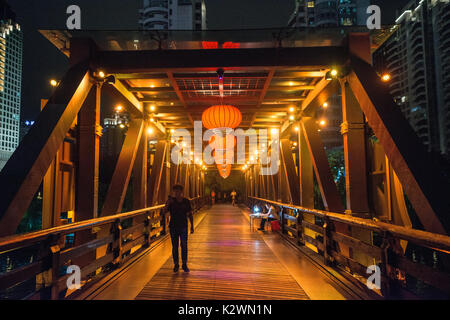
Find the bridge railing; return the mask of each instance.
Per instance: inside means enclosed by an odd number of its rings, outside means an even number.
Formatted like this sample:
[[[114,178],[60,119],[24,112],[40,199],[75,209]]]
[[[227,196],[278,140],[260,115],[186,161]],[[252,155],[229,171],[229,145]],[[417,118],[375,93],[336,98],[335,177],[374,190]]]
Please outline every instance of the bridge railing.
[[[406,277],[407,275],[436,289],[445,296],[450,296],[450,272],[443,270],[449,266],[428,265],[421,261],[414,261],[406,257],[400,244],[400,240],[408,241],[422,248],[428,248],[439,254],[446,265],[450,260],[450,237],[367,219],[358,218],[347,215],[312,209],[302,207],[254,197],[248,197],[247,204],[252,210],[256,206],[261,207],[265,204],[273,205],[279,214],[280,232],[287,235],[298,245],[307,247],[322,256],[324,265],[337,266],[342,270],[349,271],[357,279],[364,283],[376,270],[368,270],[369,265],[365,265],[343,253],[341,248],[347,248],[348,252],[355,251],[361,252],[372,261],[371,266],[377,266],[381,276],[381,283],[380,290],[376,290],[377,294],[387,297],[396,295],[405,295]],[[371,235],[370,239],[360,239],[345,230],[350,230],[349,226],[368,231]]]
[[[143,209],[70,224],[27,234],[8,237],[0,239],[0,289],[0,299],[56,299],[73,298],[131,258],[141,253],[154,242],[160,239],[167,233],[169,216],[164,210],[164,204]],[[72,274],[74,268],[67,270],[71,266],[78,266],[81,274],[80,290],[68,289],[67,282],[74,284],[69,278]],[[206,204],[206,199],[202,197],[190,199],[194,213]]]

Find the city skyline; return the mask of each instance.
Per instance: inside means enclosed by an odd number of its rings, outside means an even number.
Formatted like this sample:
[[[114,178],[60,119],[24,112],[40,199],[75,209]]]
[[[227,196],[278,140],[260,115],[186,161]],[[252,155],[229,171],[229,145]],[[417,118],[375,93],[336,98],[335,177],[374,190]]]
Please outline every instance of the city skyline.
[[[21,118],[29,120],[34,120],[40,111],[40,100],[51,95],[52,88],[48,84],[49,79],[62,77],[67,68],[67,58],[54,48],[37,30],[48,28],[61,29],[65,28],[67,6],[78,3],[83,9],[83,28],[92,29],[122,29],[137,30],[139,26],[139,10],[142,6],[143,0],[137,0],[127,1],[128,5],[124,7],[122,0],[113,0],[106,2],[82,0],[76,1],[61,0],[33,1],[10,0],[9,3],[17,15],[18,20],[24,31],[24,54],[23,85],[24,89]],[[246,1],[230,0],[225,7],[221,1],[215,0],[206,0],[207,10],[208,29],[230,29],[234,28],[285,27],[295,7],[295,0],[283,0],[284,6],[279,5],[280,1],[274,0],[261,1],[257,0]],[[386,0],[371,1],[381,6],[383,24],[392,23],[396,17],[395,11],[407,3],[407,0],[390,1]],[[34,47],[38,47],[42,50],[34,51]],[[269,22],[266,17],[272,18]],[[119,20],[120,27],[116,24]],[[255,6],[259,10],[254,10]],[[107,16],[103,12],[108,12]]]

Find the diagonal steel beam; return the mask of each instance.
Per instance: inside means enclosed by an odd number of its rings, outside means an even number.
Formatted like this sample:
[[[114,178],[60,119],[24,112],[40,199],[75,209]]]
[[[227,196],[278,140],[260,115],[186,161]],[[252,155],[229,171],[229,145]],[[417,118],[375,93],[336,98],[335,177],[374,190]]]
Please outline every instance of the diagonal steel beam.
[[[450,197],[448,196],[449,184],[442,175],[442,171],[432,158],[393,100],[388,88],[381,80],[371,65],[353,56],[351,60],[352,72],[348,75],[347,80],[369,123],[385,152],[405,190],[422,224],[427,231],[443,234],[447,234],[450,229],[450,219],[448,219],[448,211],[450,207]]]
[[[0,236],[14,234],[25,212],[30,204],[59,148],[63,142],[67,132],[75,120],[78,113],[93,85],[89,75],[87,63],[81,63],[70,68],[46,106],[40,114],[35,124],[24,138],[0,173],[0,183],[3,187],[0,196]]]
[[[339,87],[339,82],[336,80],[327,80],[324,78],[316,84],[315,89],[310,92],[302,103],[301,106],[302,113],[306,115],[310,115],[317,108],[322,106],[324,102],[326,102],[330,97],[336,93]]]
[[[188,108],[188,106],[185,100],[181,91],[180,90],[175,78],[173,74],[173,72],[167,72],[167,75],[178,97],[178,98],[186,110],[189,120],[193,126],[194,124],[194,122],[192,116],[189,111]]]
[[[166,152],[169,152],[168,148],[169,148],[167,141],[159,141],[156,146],[156,151],[153,162],[150,175],[148,182],[148,186],[147,190],[148,194],[147,199],[149,206],[154,206],[158,201],[161,182],[164,164],[166,160]]]
[[[123,145],[108,189],[101,213],[101,216],[105,216],[121,212],[127,189],[141,139],[143,133],[144,123],[143,119],[132,119]]]
[[[344,207],[339,196],[337,188],[333,178],[324,146],[318,131],[318,127],[314,118],[304,117],[301,122],[301,125],[311,157],[318,184],[320,189],[325,208],[329,211],[343,213],[344,211]]]
[[[133,117],[138,118],[142,118],[144,110],[142,102],[137,99],[135,95],[126,88],[120,80],[116,80],[115,84],[110,84],[106,83],[103,87],[108,93],[110,95],[116,100],[124,103],[125,108]]]
[[[281,153],[283,164],[283,170],[287,180],[292,203],[295,205],[300,205],[300,192],[299,187],[298,176],[296,170],[290,143],[290,139],[281,139],[280,144]]]
[[[271,69],[268,74],[268,75],[264,84],[263,90],[261,92],[260,96],[256,105],[256,109],[258,110],[261,106],[267,93],[268,89],[269,88],[275,73],[275,69]],[[252,127],[256,119],[258,111],[255,111],[250,122],[250,128]]]

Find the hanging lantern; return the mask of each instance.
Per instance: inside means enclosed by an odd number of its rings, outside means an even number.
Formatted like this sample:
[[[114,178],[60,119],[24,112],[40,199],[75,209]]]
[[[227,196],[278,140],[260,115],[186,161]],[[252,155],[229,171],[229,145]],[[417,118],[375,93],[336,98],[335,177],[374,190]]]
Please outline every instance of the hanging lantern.
[[[204,127],[208,129],[225,128],[230,128],[234,129],[241,123],[242,119],[242,115],[239,109],[233,106],[229,105],[216,105],[210,107],[202,113],[202,122]]]
[[[232,149],[228,150],[224,150],[223,149],[221,157],[219,152],[216,153],[216,150],[213,151],[213,156],[217,165],[227,165],[232,163],[234,158],[234,150]]]
[[[228,134],[224,137],[219,137],[215,135],[210,138],[209,142],[211,147],[215,149],[216,150],[221,150],[234,149],[234,148],[236,144],[236,137],[232,134]]]
[[[225,179],[228,178],[231,172],[231,165],[217,165],[219,172],[220,176]]]

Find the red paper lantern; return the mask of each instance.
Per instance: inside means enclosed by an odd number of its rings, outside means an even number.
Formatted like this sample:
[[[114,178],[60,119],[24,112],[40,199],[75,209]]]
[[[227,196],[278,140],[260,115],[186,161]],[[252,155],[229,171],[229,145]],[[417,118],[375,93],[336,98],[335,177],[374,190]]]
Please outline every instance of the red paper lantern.
[[[219,172],[220,176],[225,179],[228,178],[231,173],[231,165],[217,165]]]
[[[233,106],[229,105],[216,105],[210,107],[202,113],[202,118],[203,126],[208,129],[223,128],[230,128],[234,129],[241,123],[242,119],[242,115],[239,109]]]

